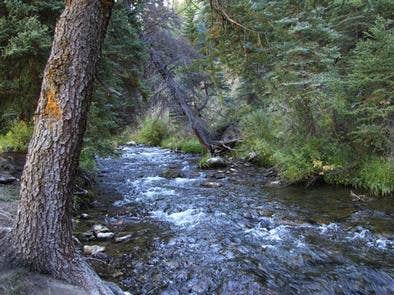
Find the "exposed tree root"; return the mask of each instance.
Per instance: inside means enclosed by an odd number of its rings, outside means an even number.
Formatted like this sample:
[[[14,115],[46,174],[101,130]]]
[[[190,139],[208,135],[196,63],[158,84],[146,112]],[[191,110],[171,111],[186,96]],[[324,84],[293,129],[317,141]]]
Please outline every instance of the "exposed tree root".
[[[124,294],[122,290],[114,284],[110,284],[102,280],[90,266],[80,257],[77,257],[70,267],[71,272],[67,273],[62,273],[58,279],[62,279],[68,282],[68,283],[77,285],[82,287],[87,290],[89,294],[100,295],[122,295]]]
[[[47,270],[44,274],[48,275],[56,279],[62,280],[70,284],[81,287],[86,290],[88,294],[97,295],[122,295],[125,293],[115,284],[106,282],[102,280],[83,258],[78,255],[77,254],[73,260],[64,259],[64,261],[61,270]],[[33,271],[36,269],[31,269],[29,262],[21,261],[16,253],[15,248],[12,246],[10,237],[11,231],[7,228],[0,228],[0,269],[7,269],[24,266]]]

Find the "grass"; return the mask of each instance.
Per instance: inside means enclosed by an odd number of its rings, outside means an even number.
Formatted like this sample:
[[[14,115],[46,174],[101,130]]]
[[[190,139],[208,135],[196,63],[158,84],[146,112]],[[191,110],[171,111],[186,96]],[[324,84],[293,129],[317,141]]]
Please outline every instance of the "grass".
[[[368,190],[377,195],[387,195],[394,192],[394,160],[386,160],[382,158],[375,156],[370,156],[363,161],[355,182],[355,186]]]
[[[135,140],[140,143],[153,146],[160,146],[161,143],[168,135],[169,130],[168,125],[163,119],[153,118],[148,116],[141,122],[140,127],[135,135]]]
[[[159,146],[173,150],[180,151],[187,153],[195,153],[204,154],[206,151],[205,147],[201,145],[198,139],[194,135],[185,133],[184,130],[179,131],[174,129],[167,120],[148,116],[143,119],[135,132],[129,129],[124,132],[120,137],[119,142],[121,143],[125,143],[132,140],[138,143],[153,146]]]
[[[205,147],[203,147],[197,138],[193,136],[187,136],[182,138],[178,136],[174,135],[170,135],[163,140],[160,145],[161,146],[165,148],[168,148],[172,150],[178,150],[187,153],[193,153],[204,154],[206,151]]]

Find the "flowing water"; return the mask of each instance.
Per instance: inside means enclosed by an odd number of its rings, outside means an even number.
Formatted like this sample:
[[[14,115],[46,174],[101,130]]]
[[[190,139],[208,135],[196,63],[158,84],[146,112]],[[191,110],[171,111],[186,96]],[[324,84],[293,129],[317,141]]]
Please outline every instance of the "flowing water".
[[[117,244],[109,247],[110,254],[118,254],[122,272],[119,281],[134,294],[394,294],[394,207],[392,197],[377,199],[363,204],[352,201],[347,190],[329,187],[321,187],[311,190],[299,188],[269,189],[263,188],[264,171],[247,165],[217,176],[217,171],[204,171],[197,168],[197,157],[173,152],[159,148],[137,146],[122,148],[121,157],[98,160],[101,171],[100,186],[118,191],[121,196],[114,204],[119,213],[116,217],[108,216],[108,224],[127,224],[127,231],[133,233],[133,239],[121,245]],[[159,176],[169,167],[181,169],[182,177],[170,179]],[[223,185],[218,188],[203,188],[202,183],[213,176]]]

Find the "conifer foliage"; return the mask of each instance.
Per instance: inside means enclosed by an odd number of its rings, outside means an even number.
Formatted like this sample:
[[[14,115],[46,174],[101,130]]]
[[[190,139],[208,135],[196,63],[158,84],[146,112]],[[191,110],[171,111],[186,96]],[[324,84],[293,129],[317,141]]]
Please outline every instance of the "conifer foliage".
[[[393,145],[393,44],[393,20],[394,2],[385,0],[363,1],[255,1],[211,0],[207,1],[190,1],[185,13],[187,36],[194,43],[200,39],[200,50],[213,63],[239,79],[239,84],[234,86],[233,99],[236,103],[236,111],[229,109],[234,121],[240,120],[245,140],[238,149],[240,154],[257,153],[260,163],[266,165],[275,165],[289,182],[307,182],[319,178],[331,183],[349,184],[372,191],[377,194],[387,194],[394,191]]]

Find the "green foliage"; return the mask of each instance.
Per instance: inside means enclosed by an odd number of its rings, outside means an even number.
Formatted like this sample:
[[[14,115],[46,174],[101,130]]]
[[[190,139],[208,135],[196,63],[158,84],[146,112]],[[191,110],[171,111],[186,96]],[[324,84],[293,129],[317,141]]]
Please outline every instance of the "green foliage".
[[[258,109],[259,110],[252,111],[243,116],[242,115],[241,126],[243,133],[244,139],[238,148],[238,155],[241,157],[248,157],[250,152],[255,154],[254,161],[258,164],[264,166],[269,166],[273,165],[273,156],[275,151],[274,146],[275,140],[274,135],[274,131],[270,121],[267,119],[267,115]]]
[[[322,176],[326,182],[351,185],[370,190],[377,195],[394,191],[387,178],[392,152],[392,123],[394,88],[392,70],[394,66],[394,42],[392,14],[394,2],[386,0],[361,1],[227,1],[219,3],[221,9],[211,9],[216,2],[203,1],[186,12],[185,34],[193,43],[198,44],[201,54],[206,57],[200,62],[207,69],[219,69],[238,78],[238,86],[231,89],[231,93],[240,103],[232,105],[223,103],[218,97],[221,106],[239,118],[243,141],[237,148],[237,156],[246,157],[252,152],[257,156],[256,160],[260,165],[276,166],[289,182],[304,182],[316,176]],[[221,71],[206,70],[211,77]],[[368,170],[365,163],[371,163]]]
[[[301,182],[309,179],[316,175],[323,173],[325,169],[330,169],[329,165],[326,165],[321,159],[318,146],[319,142],[312,139],[306,142],[301,142],[277,151],[274,155],[274,161],[280,169],[282,176],[291,183]]]
[[[90,172],[94,172],[97,171],[97,167],[95,158],[96,154],[96,149],[93,149],[88,147],[84,147],[81,152],[81,153],[79,161],[79,167],[84,171]]]
[[[337,82],[343,84],[342,92],[340,93],[347,104],[345,115],[349,126],[349,137],[358,147],[367,153],[371,152],[382,155],[388,154],[392,145],[390,138],[390,123],[392,119],[392,114],[394,110],[393,102],[394,92],[393,72],[394,64],[394,30],[390,21],[379,18],[376,22],[365,35],[368,38],[359,42],[349,58],[349,63],[350,71],[343,81]]]
[[[135,135],[135,139],[137,142],[153,146],[159,146],[166,137],[169,131],[168,127],[168,123],[162,119],[158,118],[155,118],[147,116],[143,120],[140,125],[139,129]]]
[[[206,150],[195,136],[188,130],[171,125],[169,120],[165,115],[163,119],[152,115],[147,115],[140,123],[136,131],[134,132],[129,129],[122,134],[119,142],[126,143],[131,140],[135,140],[136,142],[153,146],[159,146],[173,150],[189,153],[197,153],[202,154],[206,152]]]
[[[135,111],[136,101],[140,101],[145,90],[141,79],[145,57],[144,47],[138,37],[140,24],[135,13],[131,12],[125,1],[117,1],[114,7],[103,48],[97,76],[92,105],[90,109],[87,128],[81,160],[81,165],[89,170],[94,168],[94,154],[107,155],[114,151],[114,139],[124,127],[132,122]],[[0,2],[0,134],[8,132],[16,120],[31,121],[39,95],[42,75],[48,56],[53,36],[55,23],[64,6],[64,1],[30,1],[9,0]],[[9,145],[10,138],[2,139],[4,145]]]
[[[139,29],[140,25],[137,20],[136,15],[130,12],[124,1],[119,1],[115,3],[102,52],[102,57],[98,69],[98,78],[95,87],[95,91],[89,113],[87,132],[84,139],[84,149],[89,151],[89,159],[92,159],[93,154],[108,155],[113,152],[120,134],[122,130],[134,120],[134,116],[138,101],[145,90],[141,78],[143,71],[142,66],[145,60],[145,52],[144,47],[138,37]]]
[[[0,2],[0,132],[4,132],[8,130],[12,121],[21,119],[27,121],[31,120],[35,106],[35,101],[39,94],[43,70],[49,53],[55,22],[63,7],[63,1],[58,0],[49,2],[45,1],[30,1],[9,0]]]
[[[31,138],[33,127],[24,121],[16,121],[12,126],[10,130],[4,135],[0,135],[0,152],[15,151],[26,152],[28,147],[29,142]]]
[[[208,168],[209,166],[208,162],[207,162],[208,160],[211,156],[207,153],[203,155],[199,161],[199,167],[203,169]]]

